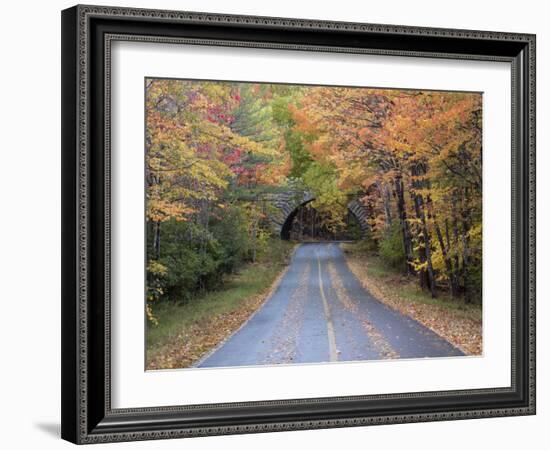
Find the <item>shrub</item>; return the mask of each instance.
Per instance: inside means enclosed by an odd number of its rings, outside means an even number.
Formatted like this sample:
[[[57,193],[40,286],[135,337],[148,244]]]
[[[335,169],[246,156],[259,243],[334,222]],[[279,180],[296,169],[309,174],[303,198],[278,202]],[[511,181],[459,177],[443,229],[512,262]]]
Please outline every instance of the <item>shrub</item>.
[[[267,256],[271,234],[261,223],[256,224],[256,233],[250,234],[250,214],[242,206],[228,206],[220,213],[211,215],[208,226],[189,221],[168,220],[161,224],[160,247],[160,257],[157,261],[150,257],[153,253],[152,247],[153,233],[148,232],[148,245],[149,259],[147,269],[148,300],[151,302],[159,300],[186,301],[196,296],[198,291],[215,290],[223,283],[224,275],[234,272],[246,262],[252,260],[253,254],[260,259]]]
[[[405,264],[406,258],[403,243],[403,239],[400,224],[398,221],[394,221],[385,233],[379,243],[379,255],[384,263],[388,266],[397,269],[404,270],[406,269]]]

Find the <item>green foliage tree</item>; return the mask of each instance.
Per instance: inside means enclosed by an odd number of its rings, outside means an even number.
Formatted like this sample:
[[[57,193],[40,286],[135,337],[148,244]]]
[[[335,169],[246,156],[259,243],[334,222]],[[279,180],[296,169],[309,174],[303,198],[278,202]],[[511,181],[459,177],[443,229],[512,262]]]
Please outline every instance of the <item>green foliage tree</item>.
[[[399,222],[395,221],[387,228],[378,244],[378,252],[383,261],[390,267],[404,271],[405,269],[404,265],[406,260],[404,250],[401,230]]]

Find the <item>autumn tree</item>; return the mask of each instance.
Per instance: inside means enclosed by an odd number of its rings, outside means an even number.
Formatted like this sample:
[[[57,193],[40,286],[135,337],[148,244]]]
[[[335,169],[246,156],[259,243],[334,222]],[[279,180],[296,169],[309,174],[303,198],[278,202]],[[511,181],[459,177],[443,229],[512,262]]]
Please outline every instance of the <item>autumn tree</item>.
[[[179,286],[179,291],[205,288],[209,276],[220,270],[233,270],[226,263],[231,257],[223,252],[230,243],[222,244],[220,240],[224,234],[216,236],[214,230],[221,233],[219,222],[230,217],[238,221],[234,225],[237,235],[240,230],[253,238],[255,244],[239,246],[248,250],[254,259],[258,250],[257,242],[262,232],[257,228],[264,215],[261,207],[243,204],[234,194],[239,188],[252,190],[261,184],[268,184],[270,176],[281,176],[284,164],[278,135],[265,120],[271,113],[268,98],[263,99],[247,85],[225,83],[151,79],[146,81],[146,183],[148,242],[148,297],[154,300],[169,286]],[[170,242],[162,243],[163,229],[170,237]],[[173,245],[174,240],[181,244]]]
[[[295,113],[298,128],[318,136],[309,146],[309,153],[317,164],[333,164],[339,191],[360,195],[371,212],[371,233],[380,242],[394,238],[394,221],[398,220],[406,272],[417,277],[421,286],[435,296],[437,285],[448,285],[453,296],[465,293],[466,300],[471,300],[473,290],[479,298],[481,267],[481,98],[480,94],[320,87],[311,89],[302,101],[304,107]]]

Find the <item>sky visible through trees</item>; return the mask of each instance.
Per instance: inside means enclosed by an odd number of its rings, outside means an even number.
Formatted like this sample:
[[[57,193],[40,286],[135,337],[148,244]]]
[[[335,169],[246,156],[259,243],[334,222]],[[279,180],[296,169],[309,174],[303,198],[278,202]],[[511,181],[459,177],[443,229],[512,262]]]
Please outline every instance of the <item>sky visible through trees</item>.
[[[219,288],[224,276],[268,256],[270,247],[281,236],[275,236],[269,219],[272,207],[266,199],[295,185],[315,194],[301,217],[313,217],[311,238],[326,238],[330,235],[349,235],[350,220],[347,205],[353,198],[362,201],[368,212],[369,231],[361,248],[380,257],[388,266],[414,277],[423,290],[436,297],[442,292],[467,302],[481,303],[482,223],[482,95],[477,93],[188,80],[145,79],[146,140],[147,305],[165,301],[191,301],[202,292]],[[150,320],[155,321],[151,306],[147,306]]]

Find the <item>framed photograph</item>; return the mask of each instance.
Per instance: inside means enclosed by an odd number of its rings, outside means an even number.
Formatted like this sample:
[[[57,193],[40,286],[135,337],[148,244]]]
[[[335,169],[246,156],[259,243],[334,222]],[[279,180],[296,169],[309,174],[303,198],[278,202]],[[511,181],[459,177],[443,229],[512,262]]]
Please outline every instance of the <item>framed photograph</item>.
[[[90,6],[76,6],[62,11],[62,437],[76,444],[535,414],[535,35]]]

